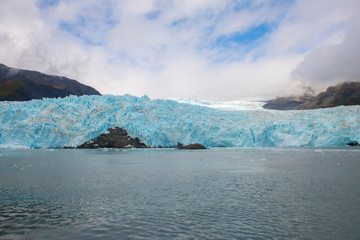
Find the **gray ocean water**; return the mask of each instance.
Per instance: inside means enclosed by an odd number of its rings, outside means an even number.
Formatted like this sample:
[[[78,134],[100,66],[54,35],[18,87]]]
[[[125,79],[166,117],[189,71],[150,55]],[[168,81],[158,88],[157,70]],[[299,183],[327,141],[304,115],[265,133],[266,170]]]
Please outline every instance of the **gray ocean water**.
[[[354,148],[225,148],[194,151],[184,151],[169,149],[117,150],[0,150],[0,239],[360,239],[360,148]]]

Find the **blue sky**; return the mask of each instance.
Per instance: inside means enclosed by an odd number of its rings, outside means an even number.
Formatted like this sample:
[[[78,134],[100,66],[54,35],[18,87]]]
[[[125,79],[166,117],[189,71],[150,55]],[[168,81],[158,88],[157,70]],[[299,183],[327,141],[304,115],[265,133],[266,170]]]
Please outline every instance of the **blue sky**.
[[[128,93],[139,96],[146,94],[153,98],[169,98],[176,97],[217,100],[266,99],[282,95],[301,94],[305,87],[310,86],[317,91],[323,90],[329,85],[343,81],[360,80],[360,71],[354,62],[359,59],[359,25],[360,2],[356,0],[269,0],[134,0],[130,1],[104,0],[1,0],[0,5],[0,62],[13,67],[37,70],[51,74],[64,75],[94,87],[104,94],[113,94],[117,95]]]

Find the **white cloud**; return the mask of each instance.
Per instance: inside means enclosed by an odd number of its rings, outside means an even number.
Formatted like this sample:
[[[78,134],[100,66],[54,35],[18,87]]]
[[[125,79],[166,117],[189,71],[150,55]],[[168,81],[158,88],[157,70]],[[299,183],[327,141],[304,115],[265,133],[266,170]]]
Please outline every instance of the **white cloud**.
[[[316,1],[304,0],[280,4],[276,1],[190,0],[144,0],[124,1],[106,0],[99,1],[93,0],[61,1],[57,4],[41,8],[38,1],[2,0],[0,4],[0,62],[14,67],[30,69],[67,76],[94,87],[104,94],[122,94],[127,93],[138,95],[148,94],[152,98],[181,97],[227,100],[274,97],[298,86],[315,83],[322,86],[343,79],[352,79],[358,75],[355,65],[358,56],[350,49],[358,49],[359,35],[354,29],[352,35],[344,39],[346,29],[354,22],[359,22],[355,17],[359,14],[360,7],[357,0],[320,0]],[[217,45],[216,41],[219,36],[245,32],[263,23],[273,24],[271,30],[255,44],[249,45],[235,42],[228,46]],[[295,82],[290,76],[296,76]],[[292,73],[296,67],[296,73]]]
[[[293,74],[293,79],[299,81],[305,84],[312,85],[319,90],[324,86],[346,81],[360,81],[360,70],[359,66],[360,58],[360,19],[352,27],[348,29],[347,33],[343,41],[337,44],[330,44],[319,48],[313,51],[305,57],[303,61],[299,64]]]
[[[1,17],[0,32],[0,62],[15,67],[20,68],[31,69],[46,72],[52,74],[60,74],[72,77],[75,77],[83,71],[89,56],[87,53],[86,48],[78,43],[77,39],[70,35],[62,32],[57,31],[57,27],[47,23],[47,19],[43,19],[35,1],[5,1],[0,1],[0,13]]]
[[[231,34],[235,32],[244,32],[253,27],[265,23],[269,23],[276,22],[280,17],[286,11],[289,6],[286,4],[285,6],[281,5],[275,5],[270,1],[263,1],[265,2],[257,1],[253,1],[248,7],[239,9],[238,11],[233,11],[226,14],[220,18],[215,30],[215,34],[219,35],[226,34]]]
[[[358,15],[360,8],[357,0],[347,0],[343,1],[337,0],[319,0],[315,1],[309,0],[300,0],[302,1],[297,1],[293,7],[291,7],[277,29],[271,37],[267,47],[271,53],[275,53],[292,52],[296,53],[301,52],[308,52],[317,47],[327,43],[339,39],[339,34],[343,33],[346,26],[352,21],[354,16]]]

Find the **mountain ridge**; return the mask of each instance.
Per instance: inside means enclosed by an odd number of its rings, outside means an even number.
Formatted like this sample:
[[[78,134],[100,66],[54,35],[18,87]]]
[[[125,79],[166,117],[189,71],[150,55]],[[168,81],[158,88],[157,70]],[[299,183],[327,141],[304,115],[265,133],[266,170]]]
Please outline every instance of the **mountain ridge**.
[[[26,101],[34,99],[65,97],[71,95],[81,96],[84,95],[101,95],[96,89],[78,82],[78,81],[61,76],[54,76],[35,71],[12,68],[0,63],[0,101]]]
[[[313,109],[334,107],[341,106],[360,105],[360,82],[344,82],[338,84],[334,86],[330,86],[324,91],[315,96],[312,96],[307,94],[300,96],[281,97],[271,100],[267,101],[267,103],[262,107],[266,109],[285,110],[300,110]]]

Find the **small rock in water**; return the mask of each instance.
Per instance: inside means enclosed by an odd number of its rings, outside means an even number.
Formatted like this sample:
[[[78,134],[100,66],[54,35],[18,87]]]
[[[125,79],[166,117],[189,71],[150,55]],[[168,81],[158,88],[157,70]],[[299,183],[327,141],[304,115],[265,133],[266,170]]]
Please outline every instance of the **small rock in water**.
[[[360,144],[357,142],[350,142],[352,143],[348,143],[347,145],[352,146],[360,146]]]
[[[197,143],[194,144],[184,145],[182,146],[178,146],[178,149],[195,150],[193,149],[207,149],[206,147],[201,144]]]

